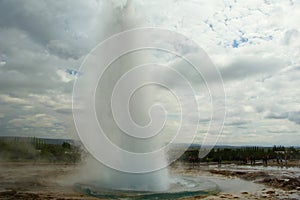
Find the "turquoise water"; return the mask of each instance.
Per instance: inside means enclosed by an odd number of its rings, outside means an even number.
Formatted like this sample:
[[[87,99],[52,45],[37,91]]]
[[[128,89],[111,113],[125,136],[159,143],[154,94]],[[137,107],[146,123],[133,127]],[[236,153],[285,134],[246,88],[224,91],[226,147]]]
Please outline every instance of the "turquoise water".
[[[102,198],[115,199],[175,199],[185,197],[201,196],[205,196],[209,195],[216,194],[220,191],[218,187],[215,183],[210,181],[192,177],[173,177],[170,184],[170,188],[166,191],[140,191],[124,190],[120,189],[116,190],[102,188],[97,185],[97,183],[84,184],[80,183],[75,184],[74,186],[76,190],[86,195],[91,196]]]

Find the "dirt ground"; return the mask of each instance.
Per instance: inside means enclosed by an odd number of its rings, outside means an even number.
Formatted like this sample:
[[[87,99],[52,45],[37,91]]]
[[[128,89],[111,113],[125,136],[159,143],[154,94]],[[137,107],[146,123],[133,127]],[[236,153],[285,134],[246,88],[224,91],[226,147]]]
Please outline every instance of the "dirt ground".
[[[273,166],[269,168],[244,166],[239,166],[230,164],[220,166],[214,165],[195,166],[187,165],[173,166],[171,172],[176,174],[180,174],[194,176],[198,176],[202,178],[206,178],[216,183],[220,186],[221,191],[219,194],[205,197],[184,198],[187,199],[201,199],[210,200],[233,199],[258,199],[287,200],[296,200],[300,199],[300,168],[280,168]]]
[[[41,199],[55,199],[59,200],[74,199],[100,199],[98,198],[88,197],[74,191],[71,185],[58,183],[58,181],[63,179],[75,171],[77,166],[73,165],[53,164],[45,163],[0,163],[0,199],[22,200]]]
[[[209,199],[213,200],[222,199],[299,199],[300,192],[300,180],[296,177],[293,179],[283,175],[282,171],[277,172],[265,170],[244,170],[227,167],[218,168],[217,166],[205,166],[192,168],[186,165],[171,166],[170,174],[198,176],[202,178],[206,178],[220,185],[221,191],[218,195],[205,197],[201,196],[190,198],[182,198],[185,199]],[[52,164],[46,163],[14,163],[0,162],[0,199],[9,199],[13,200],[24,199],[55,199],[60,200],[73,199],[85,199],[90,200],[99,198],[90,197],[76,192],[72,186],[72,183],[64,182],[69,176],[76,175],[77,165]]]

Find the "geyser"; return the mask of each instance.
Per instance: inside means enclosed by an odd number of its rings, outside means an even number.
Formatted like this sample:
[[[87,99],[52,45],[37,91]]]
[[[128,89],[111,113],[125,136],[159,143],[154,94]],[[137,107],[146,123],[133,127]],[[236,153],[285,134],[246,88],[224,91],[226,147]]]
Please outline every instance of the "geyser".
[[[133,6],[132,1],[128,1],[125,6],[113,9],[111,15],[106,16],[109,25],[107,29],[103,28],[105,36],[113,35],[95,47],[85,59],[80,69],[81,76],[75,81],[73,95],[73,107],[74,119],[79,136],[83,144],[95,159],[86,165],[84,176],[75,187],[89,195],[111,197],[161,198],[166,197],[171,198],[206,194],[217,190],[215,185],[195,179],[181,177],[169,178],[167,165],[180,156],[186,150],[182,148],[178,151],[172,151],[172,144],[182,143],[182,138],[188,144],[192,143],[197,132],[197,127],[199,120],[198,105],[194,89],[188,80],[193,80],[195,75],[201,74],[212,79],[213,81],[205,80],[206,85],[210,89],[213,105],[215,102],[213,97],[224,94],[218,90],[217,84],[220,78],[215,68],[203,50],[199,48],[197,44],[180,34],[167,30],[151,28],[136,28],[147,25],[141,16]],[[169,95],[180,105],[178,110],[173,111],[172,116],[180,116],[176,126],[173,120],[168,127],[177,127],[170,139],[164,140],[168,135],[164,125],[169,121],[167,114],[169,103],[162,102],[156,103],[157,94],[161,95],[159,100],[164,99],[167,95],[158,92],[165,89],[169,90]],[[221,114],[217,121],[212,120],[210,124],[213,128],[211,132],[208,131],[204,139],[212,146],[219,133],[223,119]],[[170,59],[174,62],[178,58],[185,60],[181,64],[181,69],[177,70],[168,66]],[[213,109],[212,119],[223,110],[216,105]],[[186,70],[186,66],[193,66],[191,71]],[[157,62],[162,58],[164,64]],[[153,49],[159,50],[153,53]]]
[[[113,101],[115,88],[122,76],[137,66],[147,63],[147,53],[129,53],[125,55],[121,55],[108,66],[103,66],[98,61],[105,60],[110,52],[99,53],[96,51],[89,55],[89,61],[84,65],[93,65],[97,67],[103,68],[107,67],[98,78],[98,83],[94,90],[94,102],[91,103],[95,110],[95,117],[105,136],[112,146],[118,147],[116,151],[112,151],[110,147],[104,147],[103,139],[93,138],[81,139],[92,146],[94,150],[88,149],[91,152],[102,152],[104,157],[117,165],[124,166],[125,170],[115,169],[103,160],[102,164],[94,162],[93,166],[89,165],[89,174],[92,169],[93,179],[88,180],[99,187],[113,189],[124,190],[147,191],[161,191],[169,189],[169,177],[167,168],[142,173],[126,170],[146,166],[153,162],[158,163],[157,166],[166,165],[166,158],[164,152],[157,154],[154,159],[143,159],[135,160],[119,152],[131,152],[134,154],[141,154],[153,151],[163,146],[160,134],[154,135],[150,135],[159,125],[153,126],[152,122],[159,121],[163,125],[164,120],[159,120],[161,119],[162,110],[153,109],[153,88],[141,85],[129,98],[127,103],[127,98],[129,90],[126,88],[117,96],[114,105],[112,105]],[[108,22],[113,30],[109,28],[103,30],[106,32],[102,35],[108,35],[118,31],[122,31],[133,28],[145,25],[134,9],[130,0],[126,5],[115,9],[111,14],[107,16]],[[119,48],[133,45],[137,39],[134,34],[128,38],[127,42],[118,44],[112,48]],[[81,70],[82,74],[86,80],[92,79],[95,75],[93,72]],[[86,127],[85,132],[95,131],[92,125],[77,123],[77,127]],[[135,81],[142,81],[153,75],[144,73],[138,77],[134,77]],[[137,129],[123,127],[131,124]],[[78,112],[85,112],[83,108],[78,108]],[[81,87],[90,88],[82,82]],[[128,113],[123,113],[123,107],[128,110]],[[97,60],[93,62],[93,54]],[[115,120],[119,116],[119,122]],[[114,108],[116,113],[112,113]],[[86,101],[84,98],[79,100]],[[119,106],[121,109],[115,108]],[[132,135],[134,131],[136,135]],[[131,87],[129,85],[124,87]]]

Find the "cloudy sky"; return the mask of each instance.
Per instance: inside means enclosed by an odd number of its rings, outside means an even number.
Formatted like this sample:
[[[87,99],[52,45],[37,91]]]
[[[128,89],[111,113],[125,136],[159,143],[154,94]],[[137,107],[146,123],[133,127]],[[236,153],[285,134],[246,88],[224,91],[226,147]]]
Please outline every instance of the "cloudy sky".
[[[35,136],[53,138],[76,138],[76,132],[73,124],[72,111],[72,91],[74,80],[80,77],[79,68],[84,58],[94,46],[108,37],[125,29],[118,25],[123,18],[129,20],[142,17],[146,25],[165,28],[179,32],[194,40],[203,48],[220,71],[223,79],[226,95],[226,111],[227,115],[224,128],[218,143],[236,145],[246,144],[269,145],[277,144],[288,145],[300,145],[300,37],[300,0],[233,1],[227,0],[200,1],[192,0],[166,0],[158,1],[136,0],[130,3],[131,15],[126,17],[122,12],[126,6],[126,1],[115,1],[91,0],[79,1],[65,0],[61,1],[39,0],[30,0],[22,2],[15,0],[0,0],[0,136]]]

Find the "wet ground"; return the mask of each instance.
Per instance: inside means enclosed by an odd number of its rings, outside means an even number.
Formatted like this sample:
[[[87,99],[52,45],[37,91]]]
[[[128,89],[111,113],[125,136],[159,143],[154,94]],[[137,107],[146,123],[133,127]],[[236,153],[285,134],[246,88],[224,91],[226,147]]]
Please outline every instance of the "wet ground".
[[[199,196],[183,199],[300,199],[299,170],[297,167],[288,169],[275,167],[264,167],[256,166],[252,167],[248,166],[224,165],[220,168],[214,165],[197,167],[193,168],[188,165],[177,164],[171,167],[170,174],[177,176],[191,176],[195,179],[201,181],[211,181],[218,185],[221,192],[215,195],[203,196]],[[6,163],[2,162],[0,165],[0,199],[59,199],[63,200],[70,199],[100,199],[93,197],[87,196],[75,190],[74,189],[74,183],[70,177],[76,176],[79,166],[75,165],[54,164],[40,163]]]
[[[218,195],[210,196],[203,199],[275,199],[286,199],[296,200],[300,199],[300,175],[299,177],[300,168],[296,166],[287,168],[278,166],[271,166],[265,167],[257,165],[258,166],[227,164],[220,167],[216,165],[205,165],[195,166],[178,164],[172,166],[172,173],[196,176],[200,179],[206,179],[212,181],[218,185],[221,191]],[[194,199],[193,197],[188,199]]]
[[[53,164],[45,163],[0,163],[0,199],[22,200],[41,199],[59,199],[63,200],[68,199],[95,199],[97,198],[88,197],[74,191],[71,183],[64,182],[63,180],[69,177],[77,168],[77,166],[73,165]]]

